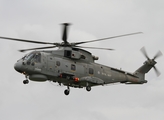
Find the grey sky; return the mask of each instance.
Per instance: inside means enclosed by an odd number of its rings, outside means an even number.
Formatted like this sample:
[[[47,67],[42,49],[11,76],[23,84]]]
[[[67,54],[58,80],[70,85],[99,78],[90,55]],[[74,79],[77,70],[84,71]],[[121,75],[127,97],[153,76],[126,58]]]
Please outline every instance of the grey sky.
[[[164,0],[153,0],[149,1],[143,0],[65,0],[30,0],[26,1],[22,0],[16,0],[12,1],[8,0],[0,0],[0,36],[4,36],[21,38],[53,42],[61,42],[61,28],[60,23],[67,22],[73,23],[70,28],[68,41],[72,42],[89,40],[118,35],[135,32],[143,32],[143,34],[131,36],[82,45],[88,46],[107,47],[115,49],[117,50],[113,51],[88,50],[100,58],[97,62],[110,66],[122,69],[131,72],[135,71],[139,67],[141,66],[146,59],[141,53],[139,48],[146,47],[148,55],[152,58],[159,49],[164,53],[164,13]],[[0,53],[1,57],[0,62],[0,70],[1,74],[0,87],[0,119],[5,120],[21,120],[52,120],[56,119],[61,120],[110,120],[160,120],[164,120],[164,79],[164,68],[163,57],[157,59],[157,67],[162,73],[160,77],[157,77],[152,69],[146,76],[146,78],[149,82],[143,85],[121,85],[123,84],[94,87],[90,93],[83,89],[78,89],[72,88],[69,96],[65,96],[63,92],[66,87],[60,87],[56,84],[52,84],[48,82],[40,83],[30,81],[29,85],[23,85],[24,76],[16,72],[13,67],[15,62],[24,55],[24,53],[20,53],[16,50],[29,48],[41,46],[39,45],[17,42],[8,41],[0,39]]]

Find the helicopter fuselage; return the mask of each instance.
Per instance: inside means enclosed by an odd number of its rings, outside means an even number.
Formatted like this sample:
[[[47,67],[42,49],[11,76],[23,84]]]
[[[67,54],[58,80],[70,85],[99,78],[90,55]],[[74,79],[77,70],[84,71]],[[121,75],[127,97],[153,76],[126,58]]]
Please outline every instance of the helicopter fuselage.
[[[141,79],[137,76],[133,74],[117,69],[102,65],[94,62],[94,61],[98,59],[99,58],[94,56],[89,52],[81,49],[66,47],[55,51],[35,51],[28,54],[21,59],[17,61],[16,65],[15,63],[15,68],[18,72],[22,73],[31,80],[34,81],[45,81],[49,80],[50,81],[57,82],[66,86],[82,88],[87,86],[90,87],[99,85],[103,85],[117,82],[129,84],[141,84],[146,83],[146,81]]]
[[[26,79],[22,83],[27,84],[30,80],[40,82],[47,81],[51,81],[59,83],[59,85],[64,84],[68,88],[64,91],[65,95],[68,95],[70,91],[70,87],[76,87],[81,88],[86,87],[86,91],[90,91],[92,86],[103,85],[113,83],[118,83],[116,82],[127,84],[139,84],[148,83],[145,79],[145,74],[149,72],[153,67],[158,77],[161,74],[155,66],[157,62],[154,60],[163,55],[159,50],[152,60],[149,58],[144,47],[140,50],[147,59],[142,66],[135,71],[136,72],[130,73],[125,71],[95,63],[95,60],[98,60],[98,57],[94,56],[89,52],[79,48],[85,48],[105,50],[115,50],[110,48],[89,47],[81,46],[81,44],[89,43],[122,37],[138,34],[140,34],[143,32],[139,32],[109,37],[99,39],[77,42],[73,42],[71,43],[67,41],[67,34],[68,28],[70,24],[68,23],[63,23],[62,43],[50,42],[37,41],[25,39],[21,39],[10,37],[6,37],[0,36],[0,39],[30,43],[41,44],[51,45],[52,46],[41,47],[26,49],[18,50],[21,52],[32,50],[48,49],[53,48],[59,48],[58,50],[44,51],[34,51],[26,55],[15,63],[14,67],[16,71],[25,75]]]

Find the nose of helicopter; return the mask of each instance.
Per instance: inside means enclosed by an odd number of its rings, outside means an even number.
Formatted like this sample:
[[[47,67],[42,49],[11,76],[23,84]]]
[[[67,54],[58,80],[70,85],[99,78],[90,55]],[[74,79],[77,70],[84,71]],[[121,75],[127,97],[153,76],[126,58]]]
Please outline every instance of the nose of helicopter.
[[[23,72],[22,69],[22,63],[21,62],[17,62],[16,64],[15,62],[14,68],[16,71],[22,73]]]

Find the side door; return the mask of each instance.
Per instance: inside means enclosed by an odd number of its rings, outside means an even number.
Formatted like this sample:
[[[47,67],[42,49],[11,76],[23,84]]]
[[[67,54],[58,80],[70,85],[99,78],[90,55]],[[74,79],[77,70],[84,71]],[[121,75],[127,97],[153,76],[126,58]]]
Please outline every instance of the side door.
[[[91,75],[89,76],[94,76],[96,72],[94,68],[94,65],[90,64],[87,64],[86,69],[86,76]]]
[[[85,65],[86,64],[80,63],[77,62],[76,64],[72,63],[74,64],[71,64],[71,70],[74,69],[73,65],[74,67],[75,65],[75,71],[74,72],[76,76],[81,77],[85,75],[85,68],[86,70]]]
[[[53,76],[57,76],[60,75],[61,71],[60,73],[61,65],[61,61],[56,57],[51,55],[47,55],[46,58],[47,58],[47,62],[46,65],[47,63],[47,68],[45,69],[46,71],[45,72],[49,75]]]
[[[55,68],[54,70],[55,66],[54,68],[55,64],[55,60],[53,56],[47,56],[47,69],[50,73],[54,73],[55,72]]]

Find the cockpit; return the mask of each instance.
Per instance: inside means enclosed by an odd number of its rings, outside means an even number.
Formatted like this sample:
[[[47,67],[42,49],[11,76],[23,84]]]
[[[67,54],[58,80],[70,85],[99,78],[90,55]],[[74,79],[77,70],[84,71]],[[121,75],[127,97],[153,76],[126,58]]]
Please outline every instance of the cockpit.
[[[30,53],[24,56],[22,59],[27,62],[27,65],[30,65],[32,63],[40,63],[41,61],[41,53],[39,52],[34,52]]]
[[[14,67],[16,71],[21,72],[19,73],[23,73],[27,72],[28,69],[29,71],[34,68],[31,66],[33,66],[37,65],[35,64],[40,65],[36,63],[41,63],[41,53],[37,51],[34,52],[32,52],[24,56],[24,57],[17,61],[17,63],[15,63]]]

